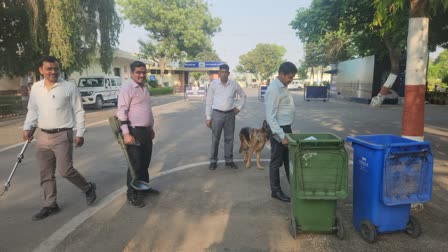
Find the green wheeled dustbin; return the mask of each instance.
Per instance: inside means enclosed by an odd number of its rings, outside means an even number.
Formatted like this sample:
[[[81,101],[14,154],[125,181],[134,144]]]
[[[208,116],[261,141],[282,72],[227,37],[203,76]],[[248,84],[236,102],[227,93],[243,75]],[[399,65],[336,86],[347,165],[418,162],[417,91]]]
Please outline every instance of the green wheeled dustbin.
[[[344,140],[331,133],[303,133],[299,134],[292,133],[287,134],[290,164],[291,212],[289,230],[294,239],[297,235],[298,231],[305,232],[312,232],[335,233],[339,239],[344,239],[344,230],[342,222],[336,215],[336,204],[338,199],[343,199],[347,197],[348,189],[348,156],[344,146]]]

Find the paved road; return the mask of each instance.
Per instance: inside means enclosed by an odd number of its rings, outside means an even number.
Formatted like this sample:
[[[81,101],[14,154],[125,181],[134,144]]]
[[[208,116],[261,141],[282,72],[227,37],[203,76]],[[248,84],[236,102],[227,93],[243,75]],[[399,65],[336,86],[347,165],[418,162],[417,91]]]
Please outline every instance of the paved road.
[[[75,166],[91,179],[97,182],[100,199],[93,208],[86,209],[83,196],[66,181],[58,178],[59,201],[64,211],[41,222],[31,222],[30,217],[39,206],[37,171],[33,165],[33,158],[26,159],[15,178],[13,188],[0,203],[0,251],[29,251],[41,245],[42,252],[51,247],[59,251],[198,251],[202,250],[221,251],[346,251],[372,250],[377,251],[398,251],[404,248],[412,251],[427,250],[440,251],[448,245],[446,222],[448,203],[445,198],[448,182],[446,170],[448,166],[448,133],[445,107],[427,104],[425,119],[425,139],[431,141],[436,160],[433,199],[418,216],[424,228],[423,236],[415,240],[403,234],[383,235],[377,243],[372,245],[363,242],[351,224],[351,196],[339,203],[338,211],[346,227],[348,235],[346,240],[340,241],[331,235],[300,235],[298,240],[292,240],[287,230],[289,206],[269,198],[268,171],[248,170],[228,170],[220,166],[214,173],[207,170],[210,131],[204,127],[204,102],[182,102],[156,108],[156,140],[150,172],[152,176],[158,176],[152,183],[163,192],[161,196],[148,198],[146,208],[135,209],[127,205],[123,193],[125,163],[118,146],[113,140],[107,123],[102,123],[112,111],[95,112],[95,121],[88,121],[93,125],[89,128],[86,145],[75,152]],[[399,105],[372,109],[365,105],[348,103],[331,100],[325,103],[318,101],[304,102],[302,92],[294,92],[298,110],[293,128],[295,132],[330,132],[342,137],[349,135],[391,133],[400,135],[401,123],[401,109]],[[246,107],[237,118],[237,129],[246,126],[259,127],[263,118],[263,103],[257,100],[256,89],[248,89],[249,101]],[[18,148],[0,152],[0,160],[6,164],[15,157]],[[3,166],[0,170],[0,177],[4,178],[9,169]],[[269,157],[269,145],[261,155],[266,161]],[[238,139],[234,147],[235,158],[241,158],[237,153]],[[288,191],[288,185],[284,184],[284,189]]]

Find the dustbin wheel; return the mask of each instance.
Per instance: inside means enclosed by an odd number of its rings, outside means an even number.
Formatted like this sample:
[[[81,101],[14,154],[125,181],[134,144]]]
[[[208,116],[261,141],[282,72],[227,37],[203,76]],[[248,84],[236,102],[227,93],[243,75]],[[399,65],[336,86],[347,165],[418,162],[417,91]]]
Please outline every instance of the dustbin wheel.
[[[345,235],[344,228],[342,221],[341,222],[340,218],[336,217],[336,221],[335,222],[336,226],[336,230],[335,233],[338,239],[343,240]]]
[[[289,226],[289,231],[291,235],[294,238],[292,239],[296,239],[297,235],[297,226],[295,218],[292,212],[292,210],[291,210]]]
[[[421,226],[419,222],[414,216],[410,216],[410,217],[406,226],[405,232],[410,236],[413,238],[416,238],[420,236],[422,232]]]
[[[376,241],[377,237],[377,232],[376,228],[370,221],[366,220],[364,221],[362,221],[360,227],[360,232],[363,239],[370,243],[372,243]]]

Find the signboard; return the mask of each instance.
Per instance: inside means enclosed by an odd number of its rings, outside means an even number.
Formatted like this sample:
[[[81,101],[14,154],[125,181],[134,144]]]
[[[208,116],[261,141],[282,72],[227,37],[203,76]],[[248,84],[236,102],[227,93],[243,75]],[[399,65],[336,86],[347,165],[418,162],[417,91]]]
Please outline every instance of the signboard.
[[[264,99],[265,94],[267,89],[267,86],[259,86],[259,99]]]
[[[185,62],[184,64],[184,68],[217,68],[221,65],[226,63],[224,62],[214,62],[216,61],[210,62],[205,62],[194,61],[190,62]]]
[[[206,91],[205,87],[186,87],[186,93],[185,91],[186,97],[187,99],[194,98],[204,99],[206,95]]]
[[[156,76],[154,75],[150,75],[149,80],[152,81],[156,81]]]

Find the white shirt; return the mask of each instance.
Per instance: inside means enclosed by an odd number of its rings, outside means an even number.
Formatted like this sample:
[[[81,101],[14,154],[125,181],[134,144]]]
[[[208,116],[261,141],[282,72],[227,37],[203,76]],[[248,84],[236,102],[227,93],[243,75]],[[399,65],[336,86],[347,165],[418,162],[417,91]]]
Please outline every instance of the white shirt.
[[[211,82],[207,93],[206,104],[206,110],[205,112],[207,120],[211,120],[212,109],[216,109],[222,111],[228,111],[234,108],[241,110],[246,102],[247,97],[245,93],[237,82],[229,79],[226,84],[222,84],[220,79],[216,79]],[[240,97],[240,99],[236,101],[234,99],[237,93]]]
[[[280,126],[291,125],[295,118],[295,106],[294,101],[292,96],[285,85],[276,77],[271,83],[267,89],[264,97],[265,105],[266,119],[270,127],[273,134],[277,134],[281,139],[285,139],[285,134],[283,130]]]
[[[44,84],[44,80],[34,83],[32,87],[28,104],[28,111],[23,128],[25,130],[30,130],[32,126],[36,126],[42,129],[46,129],[48,130],[62,128],[77,128],[76,136],[81,137],[83,136],[86,130],[85,125],[85,112],[82,105],[80,94],[76,86],[72,83],[65,81],[59,81],[53,85],[52,89],[47,89]]]

